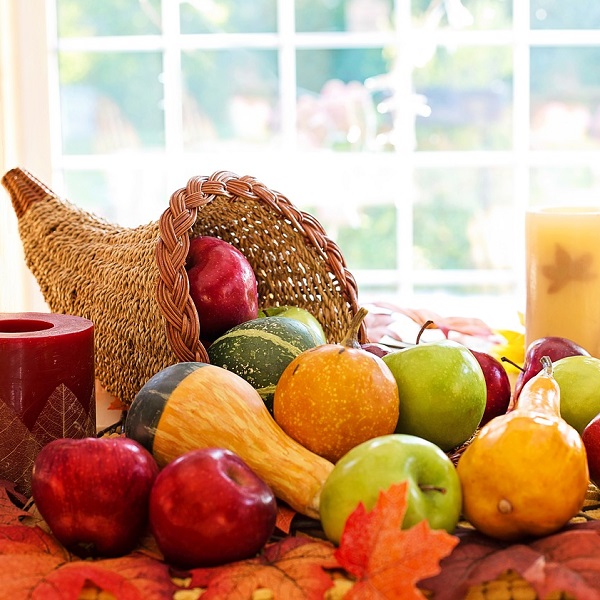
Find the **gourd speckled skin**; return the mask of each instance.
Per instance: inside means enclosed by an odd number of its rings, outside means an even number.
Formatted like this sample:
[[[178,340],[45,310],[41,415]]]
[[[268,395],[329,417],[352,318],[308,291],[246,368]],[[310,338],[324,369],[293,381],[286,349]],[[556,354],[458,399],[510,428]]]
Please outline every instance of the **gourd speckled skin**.
[[[560,417],[560,389],[552,374],[552,362],[544,356],[544,369],[528,382],[522,390],[515,408],[510,412],[495,418],[482,428],[460,458],[457,467],[463,490],[463,512],[466,519],[480,531],[492,537],[508,541],[551,534],[564,526],[582,508],[589,482],[589,477],[586,453],[580,435]]]
[[[281,376],[275,390],[273,409],[275,419],[285,432],[305,447],[334,463],[355,446],[370,439],[393,432],[397,424],[400,405],[398,387],[392,373],[382,359],[361,348],[357,338],[358,329],[367,313],[365,308],[361,307],[356,314],[345,337],[340,344],[323,344],[302,353],[292,360]]]
[[[250,384],[236,374],[214,365],[193,362],[175,364],[159,372],[148,381],[137,394],[129,410],[125,425],[125,435],[136,440],[151,452],[159,465],[163,466],[190,450],[206,447],[226,448],[239,455],[257,475],[271,487],[275,495],[295,510],[312,518],[318,518],[319,497],[322,485],[333,468],[333,464],[306,449],[283,432],[273,419],[260,396]]]

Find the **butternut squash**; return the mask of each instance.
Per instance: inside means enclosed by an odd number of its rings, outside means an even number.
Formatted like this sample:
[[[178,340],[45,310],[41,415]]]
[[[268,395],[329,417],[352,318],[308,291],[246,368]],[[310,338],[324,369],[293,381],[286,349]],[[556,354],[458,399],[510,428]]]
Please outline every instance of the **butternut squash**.
[[[198,362],[176,363],[164,369],[152,377],[138,392],[131,405],[125,424],[125,435],[141,443],[153,454],[159,466],[163,466],[190,450],[205,447],[222,447],[236,453],[271,487],[275,495],[295,510],[312,518],[319,518],[318,510],[321,487],[333,468],[333,464],[308,450],[283,432],[273,419],[257,391],[244,379],[232,372],[216,366]]]
[[[496,538],[508,541],[551,534],[564,526],[582,507],[588,486],[589,477],[586,453],[580,435],[560,415],[560,389],[552,373],[552,363],[548,357],[543,357],[543,370],[528,382],[520,393],[517,404],[511,412],[493,419],[484,426],[459,459],[457,469],[463,490],[463,512],[466,519],[481,532]]]

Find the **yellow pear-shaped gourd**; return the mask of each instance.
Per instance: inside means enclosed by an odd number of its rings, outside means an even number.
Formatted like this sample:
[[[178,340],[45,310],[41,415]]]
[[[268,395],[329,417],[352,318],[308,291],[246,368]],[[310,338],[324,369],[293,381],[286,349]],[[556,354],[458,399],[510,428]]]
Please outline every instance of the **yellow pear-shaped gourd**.
[[[548,357],[543,357],[543,370],[528,382],[521,392],[516,407],[510,412],[495,418],[482,428],[460,458],[457,467],[463,490],[463,512],[466,519],[482,533],[502,540],[513,541],[533,536],[549,535],[562,527],[582,508],[589,481],[586,453],[580,435],[560,417],[560,389],[552,374],[552,363]]]

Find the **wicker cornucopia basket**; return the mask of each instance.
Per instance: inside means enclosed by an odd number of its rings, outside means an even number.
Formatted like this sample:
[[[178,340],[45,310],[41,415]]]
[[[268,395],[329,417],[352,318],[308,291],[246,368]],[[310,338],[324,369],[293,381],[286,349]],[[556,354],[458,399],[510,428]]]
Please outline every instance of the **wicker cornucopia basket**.
[[[27,264],[36,279],[51,312],[84,316],[95,323],[96,376],[105,389],[128,406],[145,382],[157,372],[170,364],[182,361],[209,361],[201,341],[198,315],[190,297],[185,263],[190,238],[200,234],[218,237],[241,249],[257,274],[260,307],[292,304],[309,310],[322,322],[328,341],[340,341],[357,309],[357,288],[355,280],[346,267],[341,251],[312,216],[297,209],[288,199],[249,176],[239,177],[229,172],[218,172],[208,177],[192,177],[185,187],[174,192],[166,209],[157,222],[135,228],[126,228],[111,224],[59,197],[29,172],[18,168],[5,173],[1,183],[9,192],[16,215]],[[367,340],[364,326],[360,338]]]

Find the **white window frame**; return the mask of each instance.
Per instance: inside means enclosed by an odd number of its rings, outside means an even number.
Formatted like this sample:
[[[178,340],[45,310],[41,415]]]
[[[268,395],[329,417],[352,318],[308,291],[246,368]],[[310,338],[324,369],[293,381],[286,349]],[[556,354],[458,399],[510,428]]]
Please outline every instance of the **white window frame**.
[[[515,312],[524,305],[524,265],[517,265],[513,272],[481,271],[414,271],[412,265],[412,175],[415,168],[429,166],[509,166],[513,173],[513,208],[516,225],[524,212],[529,194],[529,173],[532,166],[575,165],[585,166],[598,163],[600,152],[543,152],[530,150],[529,80],[530,76],[529,51],[531,47],[547,45],[582,46],[599,43],[599,32],[595,30],[560,31],[550,30],[529,30],[530,0],[513,0],[513,25],[511,29],[487,31],[411,31],[407,26],[410,16],[410,0],[396,0],[397,33],[381,34],[294,33],[294,3],[290,0],[278,0],[278,33],[238,35],[179,35],[178,2],[162,2],[164,34],[152,36],[54,39],[52,33],[57,28],[53,0],[9,0],[0,17],[10,16],[13,35],[9,51],[4,50],[3,68],[10,67],[15,89],[6,91],[6,76],[2,96],[9,107],[3,111],[5,130],[13,126],[14,150],[2,158],[5,168],[12,162],[31,170],[61,194],[63,169],[122,168],[122,155],[63,156],[61,152],[58,113],[57,54],[59,50],[98,50],[111,49],[164,50],[165,87],[166,152],[180,166],[168,172],[168,185],[173,191],[185,183],[181,173],[203,164],[204,174],[223,169],[259,176],[265,155],[227,155],[228,164],[223,164],[223,157],[184,153],[180,114],[181,108],[180,53],[183,48],[224,47],[236,39],[245,46],[279,49],[283,150],[295,147],[295,48],[379,46],[383,43],[397,45],[402,62],[398,67],[406,78],[400,85],[410,89],[409,53],[400,51],[416,36],[430,36],[435,43],[443,45],[513,45],[513,147],[506,151],[433,152],[412,151],[413,118],[409,111],[400,126],[404,143],[393,153],[359,156],[362,168],[375,170],[384,160],[403,166],[397,177],[405,190],[403,201],[398,203],[398,268],[394,271],[359,271],[354,273],[359,282],[397,281],[396,295],[410,305],[423,301],[412,293],[416,284],[436,282],[468,283],[472,281],[498,283],[500,277],[517,286],[513,307]],[[307,164],[302,170],[319,172],[325,158],[328,162],[326,172],[333,172],[349,157],[342,155],[314,153],[302,155]],[[297,183],[298,173],[282,164],[276,176],[263,182],[285,193]],[[464,299],[448,305],[448,298],[442,298],[447,310],[469,315],[482,305],[467,306]],[[40,306],[39,298],[26,293],[19,301],[25,308]],[[163,162],[164,156],[143,154],[131,160]],[[515,224],[514,239],[522,256],[524,246],[521,233]],[[504,298],[487,305],[486,310],[506,309]],[[0,308],[8,302],[0,293]]]

